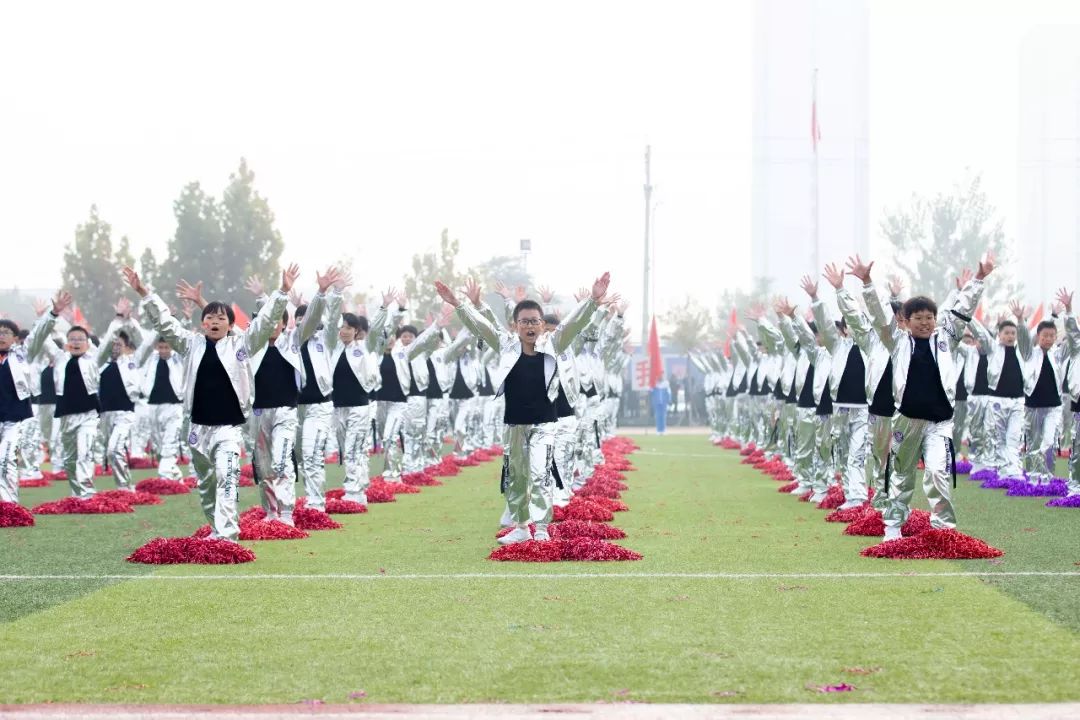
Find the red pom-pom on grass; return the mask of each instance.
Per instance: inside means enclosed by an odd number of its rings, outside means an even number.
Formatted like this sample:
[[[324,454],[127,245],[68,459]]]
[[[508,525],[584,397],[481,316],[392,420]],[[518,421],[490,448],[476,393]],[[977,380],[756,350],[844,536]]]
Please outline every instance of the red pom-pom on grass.
[[[400,494],[417,494],[421,492],[419,488],[408,485],[402,482],[388,481],[384,480],[380,475],[371,480],[368,490],[369,494],[372,487],[376,487],[383,492],[395,495]]]
[[[395,493],[388,488],[389,483],[383,483],[376,485],[373,481],[366,490],[366,495],[368,504],[379,504],[396,502]]]
[[[231,541],[220,539],[211,540],[188,537],[168,538],[158,537],[137,549],[127,558],[127,562],[150,564],[235,564],[255,561],[255,555],[251,550]]]
[[[136,491],[151,493],[157,495],[172,495],[187,494],[191,492],[191,488],[185,482],[159,478],[150,478],[139,481],[135,486]]]
[[[581,520],[601,522],[609,522],[613,520],[613,511],[593,502],[587,498],[575,497],[564,507],[556,506],[553,510],[553,520],[558,523],[567,520]]]
[[[452,460],[458,467],[474,467],[479,466],[480,462],[470,455],[463,458],[453,457]]]
[[[723,438],[719,444],[721,448],[731,450],[737,450],[741,449],[741,444],[737,441],[731,438]]]
[[[27,527],[34,526],[35,522],[33,515],[30,510],[16,503],[4,502],[0,501],[0,527]]]
[[[825,498],[816,505],[820,509],[838,509],[846,500],[842,487],[838,485],[834,485],[829,487]]]
[[[144,456],[142,457],[130,457],[128,461],[129,467],[131,469],[151,469],[156,467],[156,464],[151,457]]]
[[[629,510],[628,506],[619,500],[601,496],[595,496],[591,497],[588,497],[588,500],[597,505],[613,512],[624,512]]]
[[[798,496],[799,502],[808,502],[813,495],[814,494],[812,490],[810,490]]]
[[[417,473],[407,473],[402,475],[402,483],[414,487],[441,486],[443,483],[425,472],[419,472]]]
[[[488,559],[498,561],[527,562],[557,562],[562,560],[562,548],[560,542],[555,540],[543,541],[530,540],[500,547],[491,552]]]
[[[753,443],[749,443],[739,451],[741,456],[749,456],[759,451]]]
[[[622,529],[605,523],[574,520],[566,521],[549,525],[549,532],[552,538],[562,540],[579,537],[587,537],[607,540],[622,539],[626,537],[626,533]],[[507,527],[506,531],[511,530]]]
[[[118,499],[95,495],[88,498],[80,498],[70,497],[57,501],[42,503],[32,508],[32,513],[53,515],[62,514],[102,514],[129,513],[133,512],[132,506],[126,502]]]
[[[515,529],[515,526],[502,527],[496,534],[496,538],[500,538],[505,536]],[[530,534],[535,533],[535,524],[531,523],[528,526]],[[549,524],[549,532],[559,525],[555,523]]]
[[[192,476],[188,476],[183,478],[179,481],[192,490],[196,489],[198,485],[198,481],[196,477]]]
[[[855,536],[884,536],[885,530],[882,513],[877,510],[870,510],[863,513],[860,517],[845,528],[844,534]],[[912,510],[907,520],[900,530],[904,536],[914,536],[930,529],[929,512],[922,510]]]
[[[615,499],[619,499],[621,494],[617,484],[613,482],[598,481],[590,480],[582,487],[576,491],[575,495],[586,497],[597,497]]]
[[[40,478],[34,478],[20,479],[18,482],[18,488],[29,488],[50,487],[52,481],[44,477]]]
[[[245,476],[240,476],[238,483],[238,487],[254,487],[256,484],[253,479]]]
[[[309,537],[308,533],[300,529],[277,520],[268,521],[264,519],[245,518],[240,521],[240,528],[239,539],[245,541],[303,539]],[[208,524],[202,526],[193,533],[192,537],[199,538],[207,538],[211,533],[211,528]]]
[[[343,526],[333,519],[326,513],[320,510],[306,507],[304,498],[300,498],[297,503],[293,513],[293,520],[296,527],[301,529],[310,531],[339,529]]]
[[[111,472],[101,465],[95,465],[94,476],[97,477],[104,477],[112,474]]]
[[[642,559],[642,555],[626,548],[593,537],[579,537],[566,540],[552,540],[562,545],[562,559],[572,561],[632,561]]]
[[[941,530],[932,528],[917,535],[881,543],[861,550],[861,556],[868,557],[906,559],[973,559],[1001,557],[1004,553],[980,540],[951,529]]]
[[[777,492],[789,494],[796,489],[800,484],[796,481],[792,481],[787,484],[781,486],[777,488]]]
[[[855,507],[844,509],[837,509],[825,517],[825,522],[846,523],[851,523],[859,520],[865,514],[871,510],[871,504],[868,502]]]
[[[326,498],[326,514],[359,514],[368,512],[367,505],[351,500]]]
[[[162,504],[163,500],[157,495],[148,492],[117,489],[110,490],[98,493],[97,497],[103,497],[115,499],[133,506],[142,505],[155,505]]]
[[[254,469],[253,464],[249,463],[241,466],[240,473],[241,477],[254,478]]]

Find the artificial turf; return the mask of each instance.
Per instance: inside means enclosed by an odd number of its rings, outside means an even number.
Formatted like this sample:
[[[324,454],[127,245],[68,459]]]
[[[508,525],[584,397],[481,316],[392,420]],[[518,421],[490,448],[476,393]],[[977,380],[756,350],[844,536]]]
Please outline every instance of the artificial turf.
[[[203,522],[194,494],[166,498],[163,505],[137,507],[134,515],[38,517],[36,528],[0,530],[0,575],[71,575],[73,579],[0,581],[0,702],[197,703],[575,701],[723,702],[1011,702],[1080,700],[1073,668],[1080,666],[1080,575],[1006,576],[1001,572],[1080,572],[1080,512],[1042,507],[1046,499],[1010,498],[961,478],[956,500],[962,529],[1007,552],[997,561],[898,561],[861,558],[858,551],[876,540],[842,535],[843,525],[823,522],[825,511],[775,492],[778,483],[739,463],[739,454],[711,447],[701,435],[641,439],[623,498],[631,509],[614,517],[628,537],[620,543],[645,555],[639,562],[526,564],[489,562],[500,504],[495,463],[467,469],[444,484],[352,516],[335,516],[346,528],[297,541],[251,543],[259,559],[246,565],[146,567],[123,562],[126,555],[151,536],[189,534]],[[64,495],[64,484],[21,491],[27,505]],[[647,577],[655,573],[736,573],[751,577]],[[856,687],[852,692],[821,694],[813,688],[844,683]],[[175,580],[100,579],[85,576],[150,576]],[[256,503],[255,489],[241,489],[241,506]],[[768,574],[835,573],[836,577],[776,577]],[[944,575],[957,571],[994,573],[983,577]],[[340,484],[340,468],[331,466],[332,484]],[[333,574],[375,576],[370,579],[326,577]]]

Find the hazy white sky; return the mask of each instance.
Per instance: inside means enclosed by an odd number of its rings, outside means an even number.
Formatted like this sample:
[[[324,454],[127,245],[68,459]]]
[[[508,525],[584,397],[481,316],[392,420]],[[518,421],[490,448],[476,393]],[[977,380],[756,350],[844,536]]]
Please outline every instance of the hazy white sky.
[[[217,194],[242,155],[247,157],[286,237],[286,259],[298,259],[307,270],[352,255],[361,286],[400,280],[413,253],[434,246],[443,227],[461,239],[466,263],[516,251],[520,237],[534,240],[530,266],[540,280],[566,290],[609,268],[619,290],[636,302],[641,294],[643,146],[653,145],[656,218],[658,313],[689,291],[712,305],[721,288],[749,282],[752,2],[513,2],[219,2],[36,2],[5,5],[0,23],[0,227],[6,286],[47,287],[57,284],[62,248],[93,203],[138,252],[148,245],[160,254],[173,229],[172,202],[191,179]],[[871,233],[883,207],[902,201],[912,192],[946,188],[968,168],[984,171],[987,188],[1007,219],[1016,211],[1017,44],[1034,24],[1080,22],[1080,3],[1043,1],[890,0],[870,3]],[[823,142],[828,142],[829,118],[822,117]]]

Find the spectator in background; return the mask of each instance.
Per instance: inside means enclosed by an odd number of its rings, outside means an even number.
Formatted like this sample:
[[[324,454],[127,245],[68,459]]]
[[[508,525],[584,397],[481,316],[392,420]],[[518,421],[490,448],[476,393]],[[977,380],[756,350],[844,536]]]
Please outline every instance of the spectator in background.
[[[671,400],[671,394],[668,381],[662,378],[656,386],[650,390],[651,404],[655,420],[657,433],[659,435],[663,435],[666,430],[667,410]]]

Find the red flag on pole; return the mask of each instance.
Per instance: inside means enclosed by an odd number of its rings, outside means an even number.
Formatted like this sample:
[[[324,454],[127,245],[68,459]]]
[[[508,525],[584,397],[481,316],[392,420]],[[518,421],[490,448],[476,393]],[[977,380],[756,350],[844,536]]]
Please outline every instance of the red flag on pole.
[[[818,144],[821,139],[821,132],[817,112],[817,70],[815,69],[813,77],[812,93],[811,122],[810,130],[813,150],[817,154]]]
[[[1044,315],[1044,304],[1040,303],[1031,318],[1029,327],[1034,330],[1043,319]]]
[[[654,388],[660,380],[664,378],[663,358],[662,358],[655,316],[651,320],[648,343],[649,373],[649,380],[648,384],[650,389]]]
[[[86,328],[89,330],[90,328],[80,307],[75,305],[72,310],[72,316],[73,324]]]
[[[236,303],[232,303],[232,307],[235,317],[235,326],[242,330],[246,330],[250,323],[249,316],[245,313],[242,310]]]

